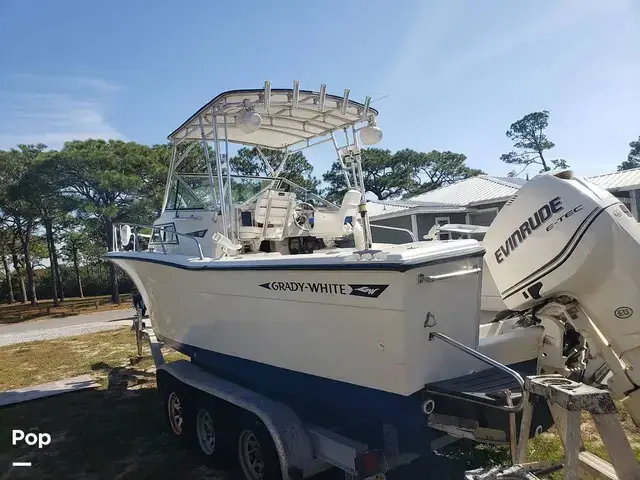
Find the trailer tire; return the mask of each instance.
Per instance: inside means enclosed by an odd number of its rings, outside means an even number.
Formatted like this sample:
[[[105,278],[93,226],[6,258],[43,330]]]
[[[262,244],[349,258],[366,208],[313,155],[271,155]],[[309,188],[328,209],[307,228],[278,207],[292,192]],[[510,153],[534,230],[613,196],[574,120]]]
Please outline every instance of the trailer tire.
[[[224,421],[224,402],[203,393],[199,395],[195,402],[193,423],[194,436],[193,434],[194,445],[198,452],[210,466],[217,467],[228,467],[234,458],[233,453],[233,443],[234,437],[232,431]]]
[[[191,411],[189,405],[189,391],[187,386],[170,376],[166,376],[163,382],[162,394],[165,419],[169,428],[170,433],[184,445],[188,445],[193,423],[190,419],[191,415]]]
[[[283,480],[279,457],[271,435],[262,422],[253,416],[241,422],[237,437],[237,455],[243,477],[246,480]]]

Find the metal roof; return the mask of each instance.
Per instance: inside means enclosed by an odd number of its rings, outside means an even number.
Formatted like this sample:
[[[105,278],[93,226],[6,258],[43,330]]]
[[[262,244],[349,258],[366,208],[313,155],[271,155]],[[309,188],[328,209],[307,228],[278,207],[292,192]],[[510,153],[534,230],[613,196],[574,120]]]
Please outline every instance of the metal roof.
[[[369,200],[367,203],[367,209],[370,219],[381,220],[388,218],[392,218],[404,215],[410,211],[411,214],[424,213],[448,213],[465,212],[466,208],[463,206],[438,203],[429,203],[398,200],[383,201],[375,200]]]
[[[521,186],[523,186],[528,180],[523,178],[515,177],[499,177],[491,176],[493,179]]]
[[[517,179],[494,177],[486,175],[482,175],[473,177],[407,199],[412,202],[444,203],[462,206],[470,206],[507,199],[514,195],[522,185],[522,179]]]
[[[395,203],[391,201],[386,201],[368,200],[367,203],[367,212],[371,218],[382,215],[399,212],[415,207],[415,205],[403,204]]]
[[[611,191],[631,189],[640,188],[640,168],[627,170],[585,178],[589,181],[604,189]]]

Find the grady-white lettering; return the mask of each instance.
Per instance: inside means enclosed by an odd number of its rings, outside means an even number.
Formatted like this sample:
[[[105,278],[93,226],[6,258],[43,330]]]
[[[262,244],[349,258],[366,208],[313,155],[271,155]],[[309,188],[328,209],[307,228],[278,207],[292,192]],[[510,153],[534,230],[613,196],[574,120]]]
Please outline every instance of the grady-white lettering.
[[[387,289],[389,285],[371,284],[342,284],[311,282],[275,282],[275,281],[258,285],[261,287],[269,290],[283,292],[317,293],[322,294],[347,295],[371,298],[377,298]]]
[[[299,292],[321,293],[332,294],[339,294],[346,295],[346,285],[342,284],[319,283],[303,282],[268,282],[270,283],[260,284],[261,287],[276,291]]]
[[[542,206],[536,211],[511,234],[494,254],[497,262],[501,263],[531,235],[536,230],[543,224],[547,222],[554,214],[564,210],[561,197],[556,197]]]

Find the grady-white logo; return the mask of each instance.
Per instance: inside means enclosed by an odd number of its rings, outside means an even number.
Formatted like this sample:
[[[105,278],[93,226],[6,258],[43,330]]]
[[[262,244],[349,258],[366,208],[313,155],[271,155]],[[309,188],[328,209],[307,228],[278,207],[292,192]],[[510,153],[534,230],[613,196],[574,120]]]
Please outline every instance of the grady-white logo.
[[[388,285],[374,285],[370,284],[364,285],[358,285],[351,284],[347,285],[351,288],[349,295],[366,297],[373,298],[378,298],[388,287]]]
[[[368,286],[363,286],[352,290],[357,291],[370,296],[373,296],[378,292],[379,288],[372,288]]]
[[[378,298],[388,287],[388,285],[358,284],[344,284],[330,283],[308,282],[267,282],[258,286],[273,291],[314,293],[340,295],[348,295],[372,298]]]

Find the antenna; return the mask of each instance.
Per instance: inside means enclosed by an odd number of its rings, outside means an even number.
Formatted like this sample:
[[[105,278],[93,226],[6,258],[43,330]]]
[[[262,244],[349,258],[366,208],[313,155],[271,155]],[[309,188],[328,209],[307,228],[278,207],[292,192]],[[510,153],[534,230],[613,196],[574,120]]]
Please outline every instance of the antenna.
[[[370,103],[373,103],[386,98],[390,95],[386,94],[382,96],[377,98],[376,99],[371,101]]]

